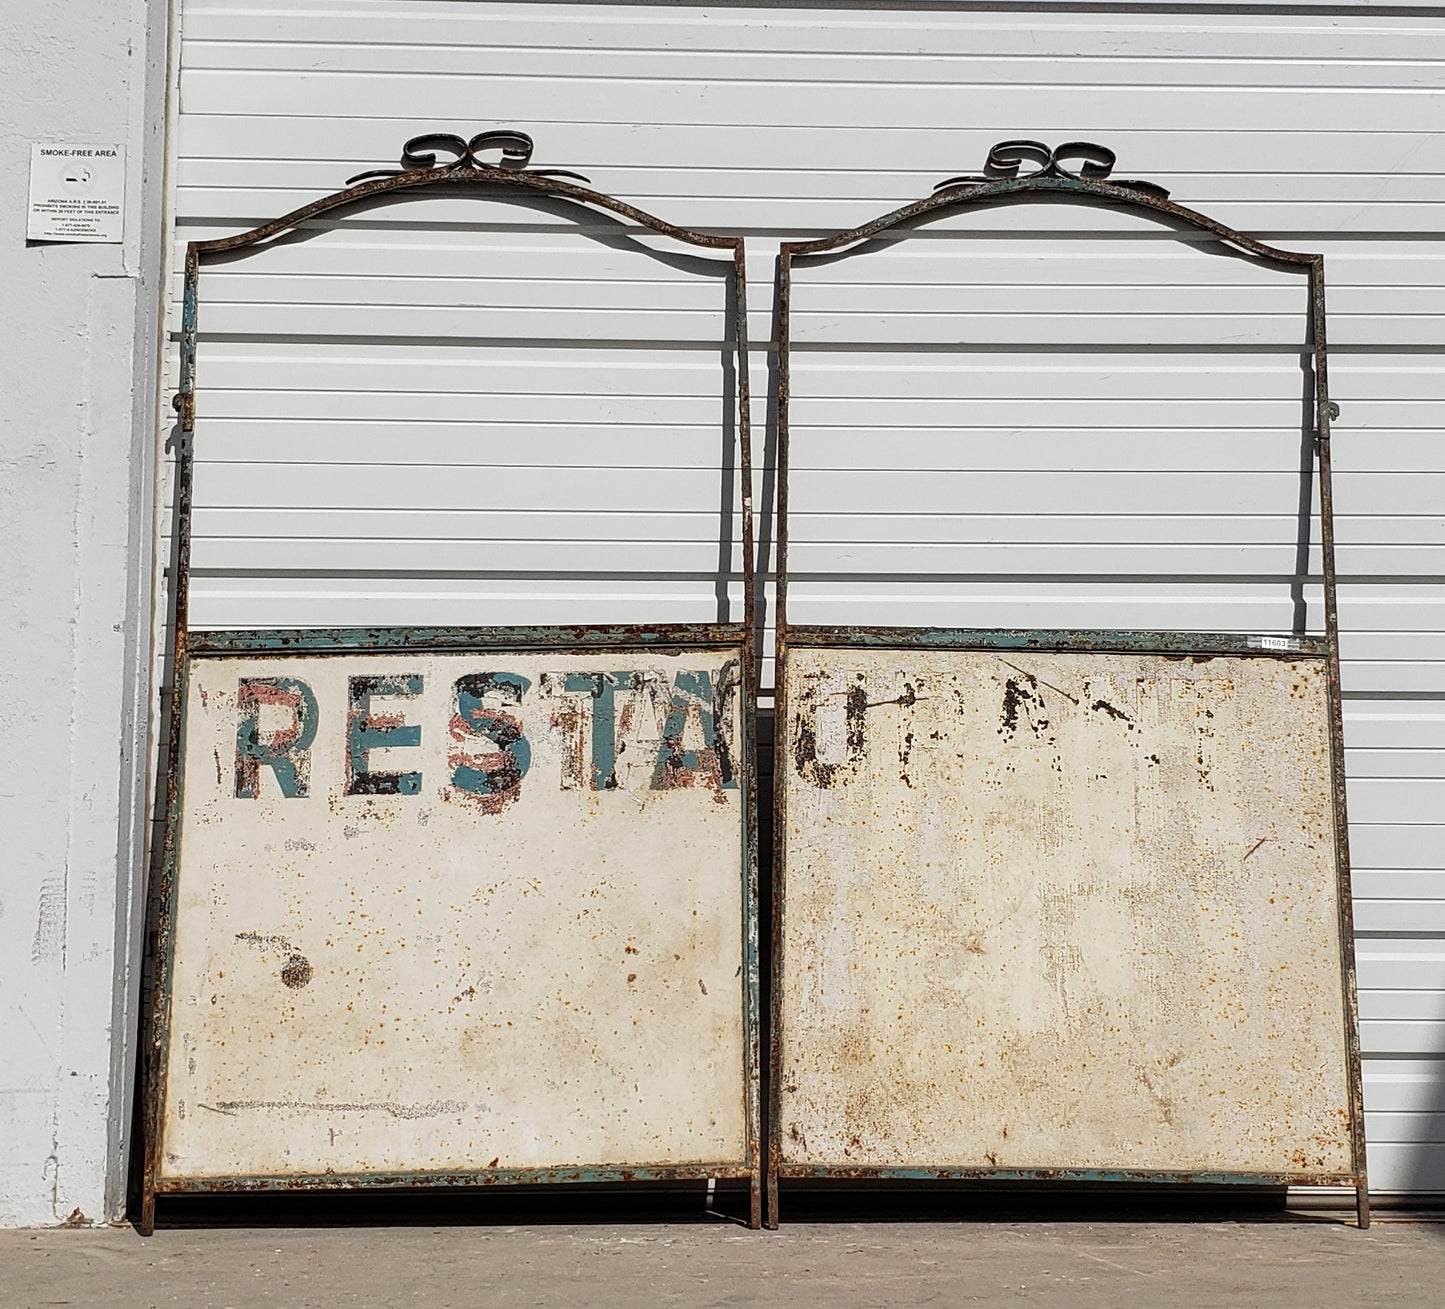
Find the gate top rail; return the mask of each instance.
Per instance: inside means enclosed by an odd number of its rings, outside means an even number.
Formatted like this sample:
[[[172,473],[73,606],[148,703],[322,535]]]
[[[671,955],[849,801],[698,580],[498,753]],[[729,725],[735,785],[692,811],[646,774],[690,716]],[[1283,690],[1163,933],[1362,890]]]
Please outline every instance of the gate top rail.
[[[953,176],[939,183],[932,194],[864,224],[820,238],[781,243],[778,262],[777,303],[779,333],[776,626],[780,646],[793,629],[787,617],[789,533],[791,279],[794,258],[840,252],[839,259],[867,253],[872,239],[931,215],[1050,198],[1162,217],[1212,237],[1258,264],[1304,273],[1308,280],[1308,349],[1312,352],[1313,432],[1319,474],[1326,644],[1333,653],[1338,643],[1333,513],[1329,438],[1331,420],[1339,415],[1328,394],[1324,255],[1274,247],[1170,199],[1168,191],[1152,182],[1111,178],[1115,152],[1096,143],[1076,141],[1053,147],[1033,140],[1008,140],[991,147],[982,173]],[[905,230],[896,240],[913,234]]]
[[[325,214],[376,198],[399,197],[408,192],[450,186],[531,191],[536,198],[554,197],[616,214],[665,237],[698,247],[732,252],[735,331],[729,341],[737,356],[737,416],[734,423],[739,453],[743,603],[743,623],[628,625],[608,628],[612,642],[696,644],[701,640],[741,640],[747,645],[750,670],[754,661],[755,563],[745,257],[744,238],[681,227],[589,186],[587,177],[567,169],[531,169],[532,137],[518,129],[486,129],[468,138],[445,132],[424,133],[405,142],[399,168],[366,171],[352,177],[345,188],[235,235],[188,243],[186,250],[179,387],[172,402],[178,417],[176,446],[175,657],[178,665],[187,645],[191,564],[196,368],[200,270],[207,257],[256,250],[269,241]],[[538,639],[577,640],[578,624],[526,629]],[[438,636],[417,634],[425,644],[439,645]],[[438,150],[455,156],[450,162],[439,162]]]

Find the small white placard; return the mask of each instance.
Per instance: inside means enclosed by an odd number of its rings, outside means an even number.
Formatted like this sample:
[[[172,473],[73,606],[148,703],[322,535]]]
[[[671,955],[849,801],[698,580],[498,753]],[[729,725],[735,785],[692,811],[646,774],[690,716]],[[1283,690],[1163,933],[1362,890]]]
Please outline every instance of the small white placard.
[[[27,235],[28,240],[117,243],[123,240],[123,208],[125,184],[125,149],[118,145],[64,144],[32,144]]]

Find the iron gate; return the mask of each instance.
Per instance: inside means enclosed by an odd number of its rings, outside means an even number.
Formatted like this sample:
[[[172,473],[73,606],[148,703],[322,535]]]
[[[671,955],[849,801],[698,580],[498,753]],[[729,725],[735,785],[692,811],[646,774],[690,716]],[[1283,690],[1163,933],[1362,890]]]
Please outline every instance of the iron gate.
[[[142,1230],[152,1230],[156,1194],[254,1189],[750,1178],[754,1226],[760,1219],[752,503],[743,240],[679,228],[587,187],[576,174],[529,170],[530,138],[496,130],[470,139],[432,135],[408,141],[401,169],[354,178],[348,188],[238,236],[187,247],[176,475],[173,683],[163,869],[152,899],[154,986],[147,1050]],[[742,622],[360,629],[194,630],[189,620],[195,444],[207,436],[195,369],[202,270],[211,260],[252,255],[325,214],[444,190],[609,212],[677,244],[715,251],[732,322],[733,428],[741,470]]]
[[[1101,146],[1010,141],[993,147],[985,173],[942,182],[934,195],[848,232],[782,245],[778,277],[780,355],[775,816],[769,1223],[777,1224],[777,1179],[886,1177],[1336,1184],[1355,1187],[1361,1226],[1368,1221],[1346,828],[1322,256],[1277,250],[1177,204],[1151,183],[1108,180],[1114,156]],[[1216,241],[1253,262],[1308,278],[1309,419],[1317,461],[1323,559],[1324,635],[800,625],[788,618],[791,282],[799,260],[859,257],[940,214],[1043,198],[1124,209]]]

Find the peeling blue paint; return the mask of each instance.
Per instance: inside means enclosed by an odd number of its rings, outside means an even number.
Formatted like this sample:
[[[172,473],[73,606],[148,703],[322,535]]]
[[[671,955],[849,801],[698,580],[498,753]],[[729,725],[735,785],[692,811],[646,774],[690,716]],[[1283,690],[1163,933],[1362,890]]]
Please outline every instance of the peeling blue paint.
[[[372,772],[367,758],[372,750],[417,747],[421,741],[421,727],[416,724],[377,724],[372,715],[373,698],[413,698],[422,694],[423,678],[415,674],[393,676],[354,676],[349,678],[346,747],[348,795],[402,794],[412,795],[420,793],[422,774],[417,771],[395,772]]]
[[[236,700],[241,713],[238,724],[235,770],[235,796],[242,799],[254,799],[260,795],[260,767],[270,767],[284,798],[306,798],[309,794],[310,750],[318,729],[318,702],[308,683],[296,679],[273,677],[254,677],[240,681]],[[271,732],[263,741],[259,715],[263,704],[283,707],[291,712],[292,726]]]

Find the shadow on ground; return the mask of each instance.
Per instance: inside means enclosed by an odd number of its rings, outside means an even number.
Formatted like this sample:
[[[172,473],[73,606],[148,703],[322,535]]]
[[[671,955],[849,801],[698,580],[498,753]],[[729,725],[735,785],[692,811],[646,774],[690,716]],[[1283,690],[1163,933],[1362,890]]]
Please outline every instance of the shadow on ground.
[[[663,1186],[509,1187],[483,1191],[266,1192],[257,1194],[159,1197],[157,1228],[307,1228],[393,1226],[497,1226],[746,1223],[748,1192],[735,1184],[719,1183],[711,1196],[703,1183]],[[1338,1221],[1337,1214],[1288,1212],[1283,1188],[1171,1188],[1167,1190],[1100,1186],[1086,1191],[1017,1187],[1004,1191],[960,1184],[908,1186],[851,1182],[845,1185],[783,1186],[780,1203],[782,1223],[1015,1222],[1295,1222]]]

